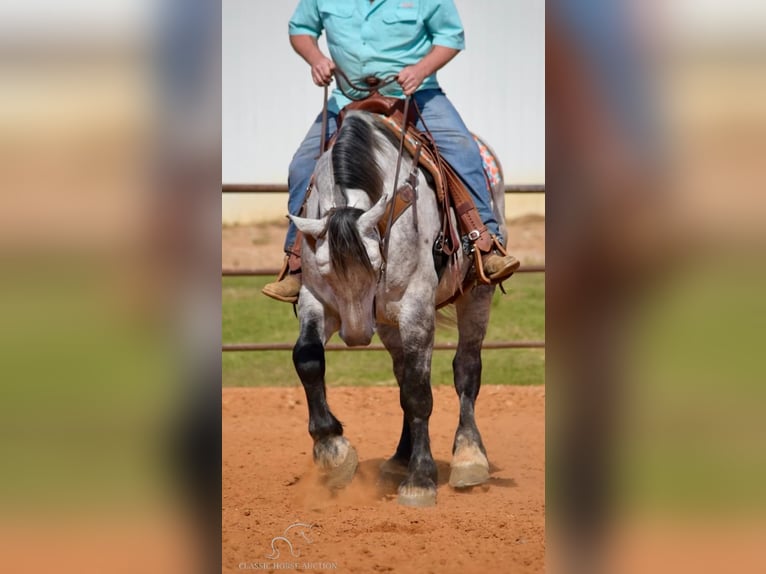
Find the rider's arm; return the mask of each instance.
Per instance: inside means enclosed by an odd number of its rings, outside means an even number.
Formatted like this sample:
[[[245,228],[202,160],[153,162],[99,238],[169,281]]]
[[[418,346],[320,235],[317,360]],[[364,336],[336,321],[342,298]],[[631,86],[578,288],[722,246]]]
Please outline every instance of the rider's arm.
[[[318,8],[317,0],[301,0],[293,13],[288,25],[291,46],[311,67],[312,78],[315,84],[323,86],[330,84],[335,64],[320,51],[317,41],[322,32],[324,27],[321,15]]]
[[[429,53],[414,65],[403,68],[398,76],[398,81],[406,95],[412,95],[417,89],[426,78],[440,69],[455,57],[459,52],[459,50],[439,45],[434,45]]]
[[[430,52],[416,64],[406,67],[399,73],[398,80],[405,94],[410,95],[415,92],[425,79],[440,69],[456,56],[465,47],[464,32],[461,21],[453,0],[445,0],[432,3],[432,7],[425,16],[424,24],[431,38],[433,46]]]
[[[311,67],[312,78],[315,84],[319,86],[329,85],[332,79],[332,73],[335,68],[334,62],[323,54],[318,46],[317,38],[310,35],[290,35],[290,43],[293,48]]]

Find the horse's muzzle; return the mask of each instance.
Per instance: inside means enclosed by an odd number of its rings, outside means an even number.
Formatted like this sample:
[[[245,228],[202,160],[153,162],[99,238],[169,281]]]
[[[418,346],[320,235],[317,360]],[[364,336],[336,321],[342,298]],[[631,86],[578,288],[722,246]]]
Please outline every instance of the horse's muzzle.
[[[375,329],[356,330],[348,331],[344,329],[341,329],[339,335],[346,345],[350,347],[366,346],[370,344]]]

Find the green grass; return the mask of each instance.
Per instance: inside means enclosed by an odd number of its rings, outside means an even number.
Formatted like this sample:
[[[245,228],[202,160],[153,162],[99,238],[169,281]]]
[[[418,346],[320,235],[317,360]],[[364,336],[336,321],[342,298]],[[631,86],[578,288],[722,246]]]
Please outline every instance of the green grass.
[[[260,293],[261,286],[272,279],[263,277],[223,277],[223,317],[222,330],[224,343],[252,343],[283,342],[293,344],[298,336],[298,321],[291,305],[273,301]],[[505,340],[544,340],[544,274],[516,274],[506,284],[507,296],[497,291],[493,301],[491,318],[486,341]],[[291,353],[286,351],[260,351],[256,352],[227,352],[223,354],[223,386],[292,386],[301,384],[292,366]],[[327,384],[333,386],[351,385],[364,386],[396,385],[388,353],[379,351],[327,352]],[[544,384],[544,349],[502,349],[483,351],[483,384]],[[434,351],[432,365],[432,381],[433,385],[452,384],[452,351]],[[448,327],[438,327],[436,336],[437,342],[457,341],[457,329]],[[342,343],[336,334],[330,342]],[[380,344],[377,335],[371,343]]]
[[[693,516],[701,514],[729,516],[740,515],[762,516],[766,507],[766,462],[763,447],[766,436],[763,409],[766,399],[766,365],[764,361],[763,338],[766,313],[766,276],[762,266],[754,265],[752,253],[732,253],[712,267],[708,252],[695,264],[681,266],[641,297],[641,307],[632,312],[635,320],[631,353],[624,368],[632,387],[620,391],[629,397],[620,410],[619,442],[615,449],[622,506],[631,511],[656,512]]]

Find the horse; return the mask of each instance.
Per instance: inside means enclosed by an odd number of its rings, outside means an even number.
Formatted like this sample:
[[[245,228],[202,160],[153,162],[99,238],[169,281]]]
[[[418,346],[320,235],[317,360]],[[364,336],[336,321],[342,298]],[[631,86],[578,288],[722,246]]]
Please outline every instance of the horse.
[[[288,216],[303,234],[302,257],[302,286],[296,308],[301,330],[293,350],[293,361],[307,398],[314,461],[329,488],[341,488],[350,483],[358,463],[357,452],[343,434],[343,426],[329,409],[326,398],[324,345],[336,331],[347,346],[367,346],[376,331],[390,355],[399,389],[403,418],[401,434],[395,452],[380,468],[385,475],[403,478],[398,487],[398,503],[409,506],[430,506],[436,503],[437,468],[431,453],[428,426],[433,404],[430,376],[437,306],[458,295],[454,302],[459,339],[453,362],[454,384],[459,399],[460,415],[454,441],[449,484],[456,489],[485,483],[489,478],[489,462],[475,419],[474,408],[481,384],[481,346],[486,333],[495,286],[476,283],[462,289],[464,279],[472,270],[473,257],[459,248],[453,256],[456,273],[445,272],[434,256],[434,245],[441,231],[441,217],[431,182],[419,169],[414,203],[387,230],[387,238],[381,236],[378,224],[395,192],[412,170],[413,158],[405,152],[401,158],[400,181],[394,182],[400,144],[377,115],[357,110],[346,115],[333,146],[319,157],[314,174],[314,186],[305,203],[304,217]],[[502,178],[492,186],[493,208],[498,222],[504,222],[504,191]]]

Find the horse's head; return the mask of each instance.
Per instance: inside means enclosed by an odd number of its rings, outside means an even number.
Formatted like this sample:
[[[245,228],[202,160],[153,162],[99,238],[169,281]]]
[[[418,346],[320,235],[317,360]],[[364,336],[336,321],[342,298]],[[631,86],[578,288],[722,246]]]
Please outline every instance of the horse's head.
[[[326,305],[333,307],[340,317],[340,337],[348,346],[363,346],[369,344],[375,329],[374,300],[383,263],[377,225],[385,210],[386,200],[385,195],[367,211],[351,207],[335,208],[318,220],[289,216],[297,227],[307,238],[305,244],[310,252],[303,255],[304,281]],[[316,278],[318,284],[311,284]]]

